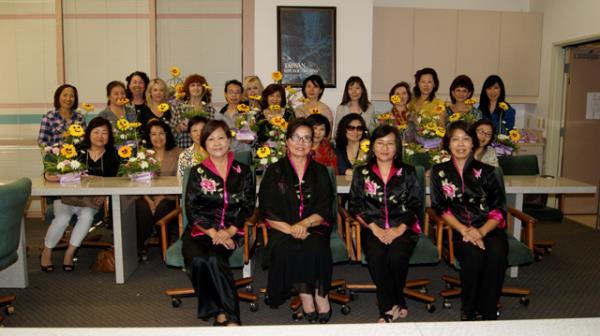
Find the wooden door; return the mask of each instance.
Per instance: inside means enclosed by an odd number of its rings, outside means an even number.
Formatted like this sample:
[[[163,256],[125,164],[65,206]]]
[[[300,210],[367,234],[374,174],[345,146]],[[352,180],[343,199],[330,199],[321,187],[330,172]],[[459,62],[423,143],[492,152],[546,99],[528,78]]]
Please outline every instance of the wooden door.
[[[600,119],[592,119],[586,116],[588,93],[600,93],[600,43],[595,43],[568,48],[567,52],[568,66],[568,77],[563,138],[563,150],[561,176],[596,185],[600,182]],[[565,196],[563,200],[563,211],[567,214],[596,214],[598,203],[596,196],[584,196]]]

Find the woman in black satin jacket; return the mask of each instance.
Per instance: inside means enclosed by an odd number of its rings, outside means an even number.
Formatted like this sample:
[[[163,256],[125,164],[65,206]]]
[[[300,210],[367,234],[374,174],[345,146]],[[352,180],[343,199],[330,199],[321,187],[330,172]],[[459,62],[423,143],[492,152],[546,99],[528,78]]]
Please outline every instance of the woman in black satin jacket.
[[[198,299],[198,317],[204,319],[215,318],[214,326],[240,325],[239,305],[232,272],[229,267],[228,259],[242,241],[244,220],[251,215],[254,209],[256,195],[254,179],[250,168],[234,160],[230,151],[231,135],[229,128],[224,121],[212,120],[207,123],[202,132],[200,144],[208,153],[208,158],[198,165],[191,168],[190,176],[186,189],[186,201],[185,208],[189,224],[182,236],[184,261]]]
[[[474,320],[478,313],[486,320],[497,320],[497,303],[502,287],[507,264],[508,244],[505,231],[506,221],[506,202],[500,180],[492,167],[473,158],[473,149],[478,147],[478,139],[465,122],[459,121],[451,124],[444,138],[444,148],[451,153],[451,160],[434,166],[431,172],[431,193],[432,205],[436,211],[455,232],[453,236],[456,253],[460,266],[462,313],[461,320]]]
[[[396,319],[406,317],[408,313],[403,291],[408,271],[409,260],[415,247],[420,228],[417,215],[422,207],[422,196],[418,184],[414,167],[402,163],[402,145],[398,131],[395,127],[384,125],[375,129],[371,137],[368,163],[354,170],[350,194],[349,207],[350,211],[363,226],[361,235],[370,273],[377,288],[376,293],[379,307],[380,317],[378,322],[383,323],[391,322]]]

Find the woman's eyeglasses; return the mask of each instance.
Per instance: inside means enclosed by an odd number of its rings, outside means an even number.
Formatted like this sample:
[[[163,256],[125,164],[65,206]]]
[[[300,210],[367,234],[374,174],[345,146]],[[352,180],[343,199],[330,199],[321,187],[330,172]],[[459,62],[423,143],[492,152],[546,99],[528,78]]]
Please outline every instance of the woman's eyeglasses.
[[[348,130],[346,131],[357,131],[362,132],[364,130],[363,126],[359,125],[360,126],[356,126],[348,125],[346,129]]]
[[[300,136],[295,134],[289,138],[295,143],[312,143],[312,136]]]
[[[477,134],[490,138],[494,135],[493,134],[492,132],[487,132],[483,130],[476,130]]]

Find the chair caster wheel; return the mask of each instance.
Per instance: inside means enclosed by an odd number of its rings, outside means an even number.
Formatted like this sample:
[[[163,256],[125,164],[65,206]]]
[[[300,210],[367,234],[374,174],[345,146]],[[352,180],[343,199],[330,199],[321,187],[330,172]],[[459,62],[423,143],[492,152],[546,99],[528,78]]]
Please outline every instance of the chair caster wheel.
[[[427,294],[428,292],[428,291],[427,287],[421,287],[420,289],[419,287],[419,292],[423,294]]]
[[[427,303],[426,308],[429,313],[431,313],[435,312],[436,308],[437,307],[433,304],[428,304]]]
[[[521,305],[526,306],[528,306],[530,302],[530,301],[529,297],[521,297],[519,301]]]
[[[351,307],[347,305],[342,305],[341,308],[341,313],[344,315],[346,315],[350,314],[351,310]]]
[[[257,302],[251,302],[249,306],[250,311],[253,312],[257,312],[259,310],[259,306]]]
[[[15,307],[11,305],[7,305],[5,308],[5,313],[8,315],[10,315],[14,314],[15,310]]]
[[[171,301],[172,306],[175,308],[181,307],[180,306],[182,302],[181,299],[177,298],[172,298]]]
[[[452,306],[451,302],[445,299],[442,304],[443,308],[447,309],[451,309],[452,307]]]

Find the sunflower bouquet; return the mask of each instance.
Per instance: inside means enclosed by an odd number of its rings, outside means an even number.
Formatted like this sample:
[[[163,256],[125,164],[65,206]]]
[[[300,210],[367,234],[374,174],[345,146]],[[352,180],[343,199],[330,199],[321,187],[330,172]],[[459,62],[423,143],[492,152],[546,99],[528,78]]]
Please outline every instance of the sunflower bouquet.
[[[367,163],[368,157],[368,153],[370,149],[370,140],[368,139],[364,139],[360,142],[359,147],[359,151],[356,159],[353,164],[353,168],[364,165]]]
[[[121,176],[128,176],[133,180],[148,180],[152,178],[155,173],[160,169],[160,164],[154,156],[156,151],[140,147],[135,157],[133,149],[131,146],[126,145],[119,148],[118,153],[119,156],[124,162],[120,165],[118,174]]]
[[[52,146],[47,146],[42,149],[42,153],[44,169],[44,172],[53,175],[60,175],[60,183],[79,181],[81,173],[86,169],[85,165],[77,159],[78,152],[74,145],[69,143],[65,143],[62,145],[56,144]]]
[[[417,142],[419,143],[427,150],[439,147],[445,134],[445,129],[439,125],[440,117],[438,114],[430,114],[424,113],[416,118],[416,134]]]
[[[174,66],[169,69],[169,71],[171,78],[166,81],[167,87],[167,97],[173,97],[177,99],[182,99],[184,95],[183,90],[183,82],[181,78],[181,71],[179,67]],[[179,95],[179,98],[176,97]]]
[[[496,152],[498,156],[509,156],[513,154],[513,152],[518,151],[518,143],[521,138],[520,132],[515,129],[509,131],[509,135],[503,134],[497,135],[496,140],[492,143],[492,147]]]
[[[236,107],[239,113],[235,120],[235,125],[236,139],[240,141],[252,141],[256,139],[256,133],[258,130],[258,126],[256,121],[257,111],[251,108],[247,105],[242,103],[237,105]]]
[[[286,155],[287,151],[285,136],[288,124],[286,120],[280,116],[276,116],[269,121],[271,127],[269,133],[270,140],[264,145],[257,149],[254,161],[254,166],[258,169],[266,169],[269,165],[277,162]]]
[[[85,134],[85,130],[84,127],[78,124],[72,124],[64,133],[63,135],[64,143],[67,144],[77,145],[83,141],[83,138]]]
[[[114,134],[115,142],[118,147],[125,145],[136,147],[139,136],[138,135],[138,129],[142,124],[138,122],[128,122],[125,118],[121,118],[117,120],[115,125]]]

